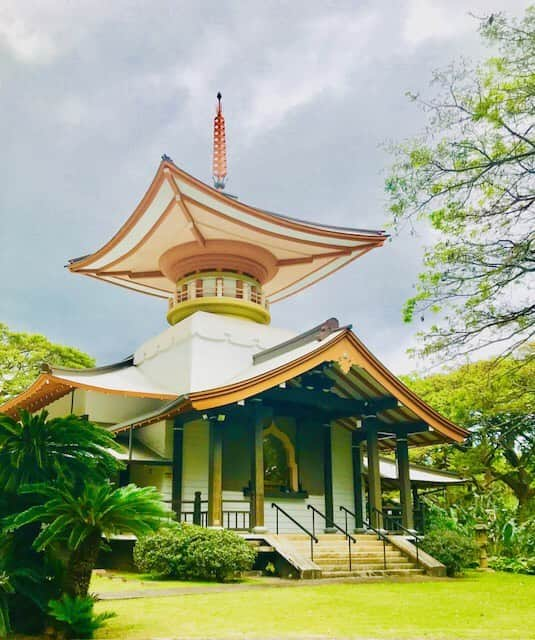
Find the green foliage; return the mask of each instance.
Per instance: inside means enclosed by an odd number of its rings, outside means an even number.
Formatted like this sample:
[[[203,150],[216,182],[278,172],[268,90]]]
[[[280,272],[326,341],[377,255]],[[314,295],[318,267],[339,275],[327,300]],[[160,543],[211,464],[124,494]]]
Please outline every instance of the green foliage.
[[[120,533],[132,533],[137,536],[144,536],[157,530],[168,513],[162,504],[160,495],[154,487],[138,487],[132,484],[124,487],[115,488],[107,483],[96,485],[87,483],[78,494],[68,485],[29,485],[21,489],[22,493],[29,492],[46,498],[43,503],[29,508],[14,518],[11,525],[15,529],[34,522],[47,524],[35,540],[33,545],[39,552],[57,541],[66,542],[70,549],[77,550],[95,531],[107,537]]]
[[[8,594],[14,594],[14,588],[8,576],[5,572],[0,572],[0,637],[6,637],[11,631],[8,603]]]
[[[30,485],[20,490],[44,497],[43,503],[31,507],[9,520],[9,527],[13,530],[35,523],[45,524],[33,542],[33,549],[41,551],[63,542],[70,551],[63,584],[64,591],[71,596],[87,595],[91,574],[97,558],[103,536],[107,537],[120,533],[131,533],[137,536],[144,536],[157,530],[168,513],[161,502],[161,496],[154,487],[140,488],[132,484],[116,488],[106,482],[98,485],[87,483],[77,492],[69,485]]]
[[[447,573],[450,577],[462,573],[465,569],[476,566],[478,549],[473,539],[469,536],[461,531],[452,529],[434,529],[424,536],[421,546],[421,548],[446,566]]]
[[[480,31],[483,41],[494,49],[493,56],[476,68],[461,62],[433,75],[435,95],[428,99],[410,96],[427,113],[427,128],[418,138],[393,147],[394,163],[385,184],[393,226],[398,229],[424,219],[433,229],[438,242],[427,249],[414,296],[405,305],[403,318],[407,321],[430,314],[437,315],[438,322],[421,333],[420,355],[456,356],[499,341],[509,351],[530,340],[535,331],[535,306],[528,286],[533,272],[533,244],[535,240],[535,193],[533,179],[535,168],[535,141],[533,123],[535,111],[535,6],[530,6],[519,22],[498,13],[481,20]]]
[[[108,431],[74,415],[58,418],[49,419],[46,411],[33,415],[24,410],[20,410],[20,421],[0,414],[0,491],[16,493],[22,485],[47,481],[51,482],[67,480],[71,482],[78,480],[105,479],[119,468],[119,464],[108,450],[118,448],[113,435]]]
[[[420,461],[454,471],[474,482],[468,497],[475,508],[475,499],[482,502],[474,519],[492,520],[503,525],[504,512],[509,510],[500,487],[505,488],[513,494],[518,506],[516,515],[521,522],[535,512],[535,396],[532,391],[535,377],[535,362],[531,357],[533,348],[519,357],[506,357],[467,364],[447,373],[431,375],[425,378],[409,377],[404,380],[414,391],[440,413],[471,431],[470,439],[462,447],[451,445],[425,450]],[[506,519],[514,517],[511,512]]]
[[[489,559],[489,567],[497,571],[501,571],[522,574],[535,575],[535,556],[527,557],[516,557],[514,558],[502,556],[494,557]]]
[[[232,531],[206,529],[193,525],[183,525],[163,529],[156,534],[138,540],[134,549],[134,561],[141,571],[163,576],[186,580],[201,579],[224,581],[235,578],[242,572],[252,568],[257,553],[243,539]]]
[[[4,524],[21,512],[39,503],[42,498],[32,491],[33,483],[47,482],[53,487],[68,481],[74,487],[88,481],[107,481],[108,475],[117,469],[118,465],[109,450],[117,446],[111,433],[75,416],[49,420],[46,411],[34,416],[22,410],[20,421],[0,415],[0,518],[4,518]],[[0,530],[0,571],[6,571],[16,592],[9,600],[10,614],[13,628],[20,633],[40,633],[44,625],[48,601],[59,596],[68,552],[66,548],[52,545],[46,552],[38,552],[32,546],[41,529],[41,522],[36,521],[12,531]],[[29,491],[21,492],[24,483],[30,486]]]
[[[59,599],[49,601],[49,612],[51,616],[56,622],[57,629],[64,638],[78,638],[82,639],[93,638],[95,631],[104,626],[105,621],[117,615],[112,612],[104,612],[97,615],[93,611],[95,599],[90,596],[80,596],[72,597],[65,594]]]
[[[85,368],[94,366],[94,360],[86,354],[73,348],[55,344],[42,335],[17,332],[13,332],[4,324],[0,323],[0,403],[5,401],[17,395],[29,386],[38,376],[43,362],[52,365],[73,368]]]

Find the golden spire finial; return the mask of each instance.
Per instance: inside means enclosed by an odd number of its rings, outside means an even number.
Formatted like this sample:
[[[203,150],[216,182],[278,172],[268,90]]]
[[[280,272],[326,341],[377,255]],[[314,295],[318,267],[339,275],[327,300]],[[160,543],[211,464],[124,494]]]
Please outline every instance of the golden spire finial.
[[[215,189],[224,189],[227,172],[226,145],[225,122],[222,110],[221,100],[222,96],[218,91],[217,97],[218,101],[216,115],[214,119],[213,161],[212,171],[214,184]]]

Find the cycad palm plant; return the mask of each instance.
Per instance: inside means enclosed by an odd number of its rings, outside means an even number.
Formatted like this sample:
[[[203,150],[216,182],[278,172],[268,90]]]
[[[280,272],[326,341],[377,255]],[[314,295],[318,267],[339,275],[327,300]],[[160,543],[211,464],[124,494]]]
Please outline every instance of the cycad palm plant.
[[[119,465],[109,450],[119,448],[112,433],[80,417],[73,415],[60,418],[49,419],[46,411],[33,415],[21,409],[19,421],[0,413],[0,491],[15,495],[21,485],[60,480],[67,480],[71,482],[78,478],[86,480],[107,478],[117,470]]]
[[[134,485],[116,488],[107,483],[96,485],[88,482],[79,493],[69,485],[33,485],[22,489],[44,497],[44,502],[21,513],[10,522],[13,529],[38,521],[46,525],[34,541],[33,547],[40,552],[55,542],[66,542],[71,552],[66,568],[63,587],[64,592],[72,596],[85,596],[88,592],[91,574],[96,562],[102,539],[118,533],[131,533],[139,537],[146,535],[157,530],[164,519],[170,515],[161,502],[161,496],[154,487],[139,488]]]

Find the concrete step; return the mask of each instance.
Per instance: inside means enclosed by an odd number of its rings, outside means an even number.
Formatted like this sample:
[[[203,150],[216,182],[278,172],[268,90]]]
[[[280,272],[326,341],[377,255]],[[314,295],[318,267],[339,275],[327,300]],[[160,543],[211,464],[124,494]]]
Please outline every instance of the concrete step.
[[[410,577],[424,574],[423,569],[388,569],[386,570],[382,569],[368,570],[356,569],[358,570],[346,571],[322,571],[322,578],[334,578],[357,577],[366,577],[375,576],[379,577],[386,576],[403,576]]]
[[[369,562],[365,563],[358,563],[352,562],[352,570],[361,571],[367,571],[384,570],[384,565],[382,562],[372,563]],[[348,570],[348,561],[341,563],[325,563],[316,562],[323,572],[335,572]],[[406,561],[408,562],[391,563],[387,563],[386,570],[405,570],[416,569],[416,567],[413,563]]]
[[[326,560],[340,558],[346,558],[350,555],[347,553],[325,553],[317,549],[314,549],[314,558],[323,558]],[[350,556],[356,560],[366,560],[366,558],[384,558],[383,552],[377,552],[373,553],[370,552],[366,553],[352,553]],[[386,560],[398,560],[407,557],[402,554],[393,552],[386,554]]]

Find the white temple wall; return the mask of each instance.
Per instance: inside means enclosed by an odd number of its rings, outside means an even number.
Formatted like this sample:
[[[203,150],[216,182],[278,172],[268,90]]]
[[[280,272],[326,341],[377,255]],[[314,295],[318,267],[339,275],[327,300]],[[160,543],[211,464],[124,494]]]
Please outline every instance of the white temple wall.
[[[352,436],[351,432],[339,425],[334,424],[331,431],[333,487],[334,520],[340,526],[344,526],[345,522],[344,514],[339,508],[341,505],[353,511],[354,507],[353,476],[352,449]]]
[[[127,397],[115,394],[105,394],[87,390],[85,411],[91,421],[109,424],[119,423],[133,417],[155,409],[164,403],[160,400],[132,397]]]
[[[312,533],[312,511],[306,508],[309,503],[323,513],[324,511],[324,495],[310,495],[305,499],[296,499],[279,497],[273,498],[265,497],[264,516],[265,526],[268,530],[274,533],[276,532],[276,510],[270,506],[275,503],[283,509]],[[279,533],[302,533],[302,531],[287,518],[279,513]],[[316,533],[322,533],[325,526],[322,519],[316,517]]]
[[[66,395],[56,400],[45,407],[51,418],[62,417],[66,416],[72,413],[76,415],[83,415],[86,413],[85,408],[85,400],[86,390],[76,389],[75,388],[74,393],[70,392]]]
[[[141,487],[154,486],[162,495],[165,501],[171,501],[172,483],[172,472],[170,466],[163,466],[136,464],[132,464],[130,468],[130,481]]]
[[[162,457],[168,459],[172,459],[173,449],[173,420],[162,420],[162,421],[134,430],[135,439]]]

